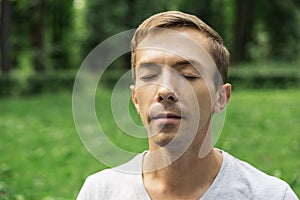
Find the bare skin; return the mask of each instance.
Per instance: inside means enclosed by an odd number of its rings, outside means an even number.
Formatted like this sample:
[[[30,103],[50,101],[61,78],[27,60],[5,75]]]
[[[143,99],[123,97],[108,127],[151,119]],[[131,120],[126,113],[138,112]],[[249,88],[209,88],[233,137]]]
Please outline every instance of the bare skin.
[[[213,81],[206,82],[192,65],[182,61],[182,57],[170,54],[171,53],[146,49],[137,52],[137,80],[135,86],[131,86],[132,94],[132,99],[145,127],[148,127],[149,137],[149,153],[161,150],[165,150],[160,154],[161,160],[172,161],[166,167],[155,169],[155,159],[149,158],[146,153],[143,162],[143,181],[148,194],[153,200],[160,199],[199,199],[209,188],[215,179],[222,165],[222,153],[217,150],[212,148],[210,141],[210,127],[212,111],[216,113],[222,110],[226,105],[230,98],[231,88],[231,84],[223,84],[220,90],[214,90]],[[173,159],[174,149],[167,149],[166,145],[175,138],[184,138],[193,132],[191,128],[197,126],[196,133],[190,146],[178,159]],[[194,29],[185,27],[173,28],[181,32],[194,40],[197,44],[202,46],[208,53],[210,45],[209,40],[200,32]],[[198,105],[201,118],[196,122],[192,123],[196,115],[193,115],[195,105],[188,100],[195,97]],[[205,157],[199,157],[199,150],[204,144]],[[156,114],[151,115],[151,108],[158,108],[159,112],[153,112]],[[153,68],[156,73],[151,72],[150,68],[145,68],[145,66]],[[185,110],[188,112],[178,112],[178,110]],[[187,82],[190,86],[189,90],[186,86]],[[154,36],[149,35],[149,41]],[[181,123],[183,128],[179,129]],[[153,168],[155,170],[144,170]]]
[[[208,189],[214,180],[218,173],[220,169],[222,162],[222,157],[221,153],[216,150],[212,150],[204,159],[200,159],[192,153],[188,152],[178,160],[173,163],[166,168],[149,173],[144,173],[143,176],[144,185],[151,199],[199,199]]]

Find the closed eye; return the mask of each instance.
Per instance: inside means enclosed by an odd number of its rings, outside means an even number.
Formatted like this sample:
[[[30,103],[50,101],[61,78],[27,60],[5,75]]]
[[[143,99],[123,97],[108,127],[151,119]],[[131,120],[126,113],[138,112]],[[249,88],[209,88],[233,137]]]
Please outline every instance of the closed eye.
[[[146,81],[150,81],[156,79],[158,76],[154,74],[152,75],[145,75],[140,77],[140,79]]]
[[[193,75],[183,75],[184,78],[188,80],[192,80],[190,81],[198,79],[200,77]]]

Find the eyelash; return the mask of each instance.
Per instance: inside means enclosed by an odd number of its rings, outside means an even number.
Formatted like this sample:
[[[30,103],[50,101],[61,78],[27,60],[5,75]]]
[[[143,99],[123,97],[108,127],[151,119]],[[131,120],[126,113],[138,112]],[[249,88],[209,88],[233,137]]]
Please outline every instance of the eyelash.
[[[140,79],[145,81],[153,79],[157,77],[157,75],[148,75],[146,76],[142,76]]]
[[[157,75],[145,75],[147,76],[142,76],[140,79],[144,81],[149,81],[154,79],[158,77]],[[192,81],[197,79],[198,77],[197,76],[189,75],[181,75],[186,79]]]
[[[185,79],[186,77],[187,80],[191,80],[192,81],[197,79],[199,77],[187,75],[183,75]]]

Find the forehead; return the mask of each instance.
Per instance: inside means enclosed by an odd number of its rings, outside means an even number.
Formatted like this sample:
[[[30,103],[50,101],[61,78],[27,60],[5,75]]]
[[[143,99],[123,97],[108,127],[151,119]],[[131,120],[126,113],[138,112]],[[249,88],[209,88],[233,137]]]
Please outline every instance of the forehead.
[[[186,27],[176,27],[171,29],[157,29],[147,34],[147,35],[140,43],[135,50],[136,52],[136,64],[137,68],[140,62],[151,61],[162,63],[172,60],[177,59],[193,60],[199,62],[202,66],[215,65],[210,55],[210,51],[211,45],[210,41],[204,34],[197,30],[192,28]]]

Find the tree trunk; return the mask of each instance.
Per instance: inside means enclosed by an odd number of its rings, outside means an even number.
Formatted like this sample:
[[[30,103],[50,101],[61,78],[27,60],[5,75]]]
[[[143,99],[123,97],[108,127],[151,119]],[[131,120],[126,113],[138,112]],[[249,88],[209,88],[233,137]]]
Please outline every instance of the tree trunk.
[[[127,0],[127,6],[128,8],[125,17],[124,17],[127,28],[128,29],[137,28],[135,27],[134,27],[135,9],[135,0]],[[121,67],[121,68],[126,70],[131,68],[131,55],[132,54],[128,53],[124,55],[123,61]]]
[[[11,4],[9,0],[2,0],[1,5],[1,50],[1,69],[2,73],[9,73],[11,69],[11,62],[10,45],[9,41],[10,29],[10,14]]]
[[[131,29],[136,27],[133,27],[134,25],[135,9],[134,11],[135,7],[135,0],[127,0],[127,5],[128,9],[125,17],[125,23],[128,29],[129,28]]]
[[[52,27],[51,35],[52,45],[51,58],[53,62],[53,65],[54,69],[66,69],[70,68],[70,58],[68,53],[69,51],[67,44],[67,38],[69,37],[68,34],[70,34],[70,29],[72,26],[72,0],[66,0],[62,1],[56,0],[57,1],[52,1],[51,5],[51,11],[50,15],[51,19],[51,29]]]
[[[32,10],[33,10],[33,18],[31,24],[31,42],[34,52],[33,64],[34,64],[35,71],[39,72],[45,70],[44,55],[44,43],[43,39],[44,33],[44,6],[43,1],[40,0],[35,4]]]
[[[247,58],[247,44],[251,38],[251,35],[253,27],[253,17],[254,17],[253,13],[255,1],[253,0],[235,0],[236,10],[235,18],[234,37],[234,41],[232,53],[232,59],[233,63],[239,63],[246,60]]]

